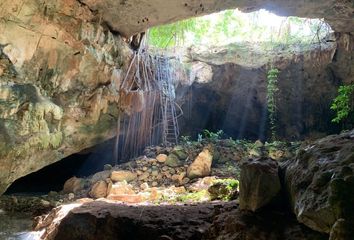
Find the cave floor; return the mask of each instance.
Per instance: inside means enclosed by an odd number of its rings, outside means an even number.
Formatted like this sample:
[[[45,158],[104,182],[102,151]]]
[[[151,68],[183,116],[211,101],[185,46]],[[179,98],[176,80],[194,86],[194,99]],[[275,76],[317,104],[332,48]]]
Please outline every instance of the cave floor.
[[[0,208],[10,213],[26,212],[36,216],[34,226],[37,231],[45,231],[44,235],[45,239],[118,239],[184,239],[287,239],[327,239],[321,235],[301,225],[285,206],[279,204],[255,213],[240,210],[238,206],[238,196],[239,162],[243,159],[251,157],[269,157],[283,159],[293,155],[298,145],[275,143],[264,145],[259,142],[251,143],[226,140],[210,140],[202,142],[186,143],[180,146],[166,147],[159,146],[147,148],[142,156],[128,162],[114,166],[104,166],[104,170],[84,179],[75,178],[69,179],[62,192],[51,192],[47,195],[41,196],[1,196],[0,201]],[[188,174],[191,164],[199,157],[207,158],[209,149],[215,157],[207,175],[190,178]],[[21,228],[19,232],[29,229],[27,225]]]

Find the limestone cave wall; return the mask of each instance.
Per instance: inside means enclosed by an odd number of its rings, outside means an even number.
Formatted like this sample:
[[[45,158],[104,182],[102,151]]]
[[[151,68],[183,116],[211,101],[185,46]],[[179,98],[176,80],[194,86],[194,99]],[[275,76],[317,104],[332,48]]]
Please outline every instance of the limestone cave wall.
[[[191,80],[181,85],[178,90],[179,101],[185,114],[180,120],[182,135],[189,135],[195,137],[205,129],[215,131],[222,129],[229,136],[236,138],[268,139],[270,133],[267,112],[267,72],[272,66],[279,69],[278,86],[279,90],[276,94],[277,115],[276,120],[277,134],[280,139],[295,140],[320,137],[328,134],[340,131],[341,125],[331,123],[334,113],[330,108],[332,102],[337,93],[338,86],[354,82],[353,75],[353,36],[349,34],[337,34],[325,43],[315,44],[308,50],[297,53],[295,49],[270,52],[258,52],[253,46],[238,44],[209,49],[192,49],[189,58],[191,62]]]
[[[91,10],[77,1],[73,0],[38,1],[6,0],[0,2],[0,149],[0,194],[15,180],[74,153],[97,144],[114,136],[117,116],[117,97],[116,90],[126,65],[132,54],[130,48],[118,35],[113,33],[92,14]]]

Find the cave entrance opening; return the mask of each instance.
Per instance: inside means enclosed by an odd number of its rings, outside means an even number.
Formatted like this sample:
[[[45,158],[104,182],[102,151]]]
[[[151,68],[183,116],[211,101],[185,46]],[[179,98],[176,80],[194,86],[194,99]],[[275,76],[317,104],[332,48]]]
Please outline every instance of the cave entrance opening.
[[[225,136],[236,139],[269,140],[275,131],[280,139],[294,140],[303,139],[315,125],[308,127],[303,119],[308,117],[309,113],[305,110],[308,97],[305,89],[310,77],[316,80],[324,77],[324,82],[331,78],[327,73],[328,59],[332,58],[335,48],[335,39],[332,28],[322,19],[312,19],[296,17],[282,17],[265,10],[248,13],[244,13],[236,9],[219,12],[201,17],[193,18],[149,29],[146,35],[151,52],[160,52],[183,59],[182,64],[184,68],[188,69],[188,78],[176,89],[177,101],[181,106],[184,114],[179,121],[182,136],[191,136],[194,140],[205,130],[216,132],[223,129]],[[323,109],[319,107],[312,110],[318,118],[329,119],[331,112],[329,108]],[[319,132],[330,127],[330,120],[317,125]],[[277,72],[278,80],[269,85],[269,74]],[[285,112],[283,108],[277,105],[298,106],[291,111]],[[320,106],[328,105],[327,98]],[[295,127],[284,127],[281,125],[291,125]],[[313,58],[312,62],[307,60]],[[290,91],[290,87],[295,91]]]

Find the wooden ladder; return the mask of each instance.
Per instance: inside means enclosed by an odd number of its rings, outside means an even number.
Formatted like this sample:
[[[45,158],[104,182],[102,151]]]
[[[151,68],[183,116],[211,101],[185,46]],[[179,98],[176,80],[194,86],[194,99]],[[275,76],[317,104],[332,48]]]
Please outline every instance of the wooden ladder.
[[[178,140],[179,132],[175,99],[175,93],[173,83],[173,75],[170,68],[168,60],[162,57],[160,60],[160,77],[161,75],[160,84],[161,89],[160,93],[162,118],[163,133],[163,137],[162,139],[164,144],[173,143],[177,144]]]

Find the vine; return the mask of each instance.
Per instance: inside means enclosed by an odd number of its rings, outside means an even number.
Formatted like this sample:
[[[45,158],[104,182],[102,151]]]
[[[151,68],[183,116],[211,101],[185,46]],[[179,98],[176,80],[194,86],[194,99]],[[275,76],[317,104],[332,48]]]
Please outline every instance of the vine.
[[[336,117],[331,122],[338,123],[342,121],[347,118],[348,118],[349,114],[353,111],[353,103],[351,103],[351,99],[354,95],[354,82],[353,84],[340,86],[338,90],[338,95],[333,101],[331,107],[331,109],[335,111],[336,113]]]
[[[267,103],[268,115],[271,133],[271,137],[274,142],[276,139],[276,92],[279,90],[277,86],[279,70],[273,67],[271,67],[267,74]]]

